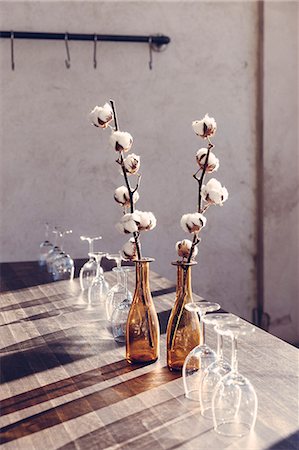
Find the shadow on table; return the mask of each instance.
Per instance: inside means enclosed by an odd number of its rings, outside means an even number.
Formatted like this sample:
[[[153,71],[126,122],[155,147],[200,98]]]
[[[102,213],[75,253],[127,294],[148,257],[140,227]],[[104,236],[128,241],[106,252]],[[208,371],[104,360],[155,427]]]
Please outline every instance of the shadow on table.
[[[5,348],[1,350],[1,380],[3,383],[15,380],[31,375],[71,363],[83,359],[99,355],[99,341],[101,344],[101,351],[104,352],[115,350],[115,343],[113,339],[109,340],[95,338],[92,340],[90,336],[88,340],[85,335],[78,335],[77,327],[73,327],[67,330],[56,332],[50,335],[29,339],[26,343],[29,348],[24,348],[24,343],[16,344]],[[11,352],[8,354],[4,353]]]
[[[1,412],[2,416],[27,408],[33,405],[39,404],[49,400],[55,399],[68,394],[85,389],[94,385],[114,378],[144,367],[144,364],[137,364],[131,365],[125,360],[121,360],[110,364],[83,372],[47,385],[33,389],[29,391],[4,399],[1,403]]]
[[[198,419],[199,409],[198,405],[188,405],[183,402],[184,396],[180,395],[177,397],[166,400],[144,409],[136,413],[130,414],[103,427],[84,435],[58,449],[63,450],[71,450],[93,448],[101,449],[110,448],[130,448],[134,449],[151,448],[156,450],[181,448],[182,445],[202,436],[211,431],[211,424],[208,422],[199,427]],[[187,434],[192,435],[192,439],[186,439]],[[196,432],[189,433],[190,428]],[[196,449],[196,444],[194,447],[189,447]]]
[[[297,431],[286,438],[274,444],[270,447],[269,446],[268,450],[298,450],[299,446],[299,431]]]
[[[54,281],[51,275],[47,271],[45,267],[39,267],[38,262],[36,261],[27,261],[23,262],[0,263],[0,292],[15,291],[21,289],[28,288],[49,283]],[[75,267],[75,272],[74,277],[78,279],[81,268],[87,260],[86,258],[82,259],[74,259]],[[104,271],[110,271],[115,265],[114,261],[103,258],[103,262],[102,264]],[[125,263],[128,265],[133,265],[129,263]]]
[[[67,421],[83,416],[87,414],[117,403],[121,401],[158,387],[178,378],[180,374],[169,372],[168,367],[153,366],[153,370],[130,379],[101,390],[88,394],[83,397],[72,400],[60,405],[42,411],[3,427],[0,433],[0,443],[9,442],[19,438],[24,437],[36,432],[53,427]]]

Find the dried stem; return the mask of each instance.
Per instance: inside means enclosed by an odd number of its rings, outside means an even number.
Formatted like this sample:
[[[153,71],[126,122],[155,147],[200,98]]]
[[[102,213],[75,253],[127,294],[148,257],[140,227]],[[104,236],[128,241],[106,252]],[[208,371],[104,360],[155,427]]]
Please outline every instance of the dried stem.
[[[197,173],[198,173],[200,169],[192,176],[197,180],[198,184],[198,213],[200,213],[204,214],[208,208],[209,206],[210,205],[205,206],[202,210],[201,205],[202,198],[201,195],[201,191],[206,172],[208,165],[208,161],[210,153],[210,150],[215,146],[211,142],[208,136],[207,138],[208,142],[207,153],[202,171],[200,178],[197,177]],[[187,263],[190,263],[191,260],[193,255],[195,246],[201,241],[198,237],[198,233],[195,232],[193,238],[192,245],[189,254],[188,258]]]
[[[124,161],[124,154],[123,150],[119,150],[119,157],[117,161],[121,166],[125,181],[128,190],[130,201],[130,213],[134,213],[134,209],[133,196],[134,193],[138,188],[140,180],[140,175],[138,179],[136,188],[133,190],[130,184],[130,183],[127,172],[125,168]],[[134,231],[133,236],[135,241],[137,254],[139,260],[142,260],[141,246],[139,238],[139,233]],[[119,130],[118,126],[118,122],[116,112],[115,104],[113,100],[110,100],[111,105],[113,113],[114,121],[114,126],[115,124],[114,130],[117,131]]]
[[[183,311],[184,308],[180,307],[182,308],[179,308],[180,312],[178,316],[175,317],[175,323],[173,327],[172,327],[170,339],[170,346],[171,350],[173,349],[175,340],[176,333],[180,322]],[[184,265],[183,268],[184,273],[183,277],[182,296],[181,294],[182,303],[183,305],[185,297],[186,293],[186,281],[188,273],[189,267],[188,265]]]

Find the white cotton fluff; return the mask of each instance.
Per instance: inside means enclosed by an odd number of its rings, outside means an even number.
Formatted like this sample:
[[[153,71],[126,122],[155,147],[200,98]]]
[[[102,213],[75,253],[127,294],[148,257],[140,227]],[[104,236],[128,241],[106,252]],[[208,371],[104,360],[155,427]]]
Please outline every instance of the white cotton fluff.
[[[145,212],[136,210],[134,213],[138,218],[138,230],[141,231],[147,231],[151,230],[156,227],[156,223],[157,223],[156,219],[153,213],[151,212]]]
[[[125,169],[128,174],[134,174],[138,172],[140,168],[140,156],[137,155],[133,153],[131,154],[130,154],[124,159],[124,163]]]
[[[192,127],[195,133],[203,138],[206,138],[214,135],[217,129],[217,125],[215,119],[207,114],[206,114],[204,118],[200,120],[193,121],[192,123]]]
[[[121,186],[117,188],[114,193],[114,199],[115,199],[117,203],[121,204],[123,206],[129,206],[130,204],[130,199],[129,192],[126,186]],[[139,194],[136,190],[133,194],[133,201],[134,205],[138,200],[139,198]]]
[[[209,154],[208,163],[206,168],[206,172],[211,173],[218,170],[219,166],[219,160],[211,150]],[[196,158],[197,162],[201,169],[204,169],[204,166],[208,150],[207,148],[202,148],[198,150],[196,154]]]
[[[133,138],[130,133],[126,132],[118,131],[113,131],[111,134],[110,139],[110,143],[115,150],[118,151],[125,151],[125,152],[129,151],[131,147],[133,142]]]
[[[202,196],[204,200],[208,203],[217,205],[222,206],[225,201],[226,201],[228,197],[228,193],[227,189],[223,186],[222,186],[220,182],[214,178],[213,178],[209,180],[207,184],[202,186],[201,193]]]
[[[184,214],[181,219],[180,223],[183,230],[190,233],[196,233],[200,231],[206,224],[207,219],[200,213],[187,213],[189,214]]]
[[[189,240],[189,239],[185,239],[181,241],[178,241],[176,244],[176,250],[178,254],[178,256],[184,258],[182,259],[186,259],[190,256],[189,255],[192,245],[192,241]],[[193,259],[197,256],[198,252],[198,249],[195,245],[193,252],[192,259]]]
[[[104,106],[100,107],[101,106],[95,106],[95,108],[90,112],[89,116],[92,122],[96,127],[107,128],[108,124],[112,121],[113,117],[113,112],[111,106],[107,103],[105,103]]]
[[[137,259],[137,253],[136,244],[134,238],[132,238],[127,242],[125,243],[121,250],[121,255],[124,259],[128,260],[132,260]]]
[[[140,218],[134,214],[136,213],[128,213],[123,215],[119,223],[116,224],[116,227],[119,232],[127,234],[137,232],[138,230],[137,219]]]

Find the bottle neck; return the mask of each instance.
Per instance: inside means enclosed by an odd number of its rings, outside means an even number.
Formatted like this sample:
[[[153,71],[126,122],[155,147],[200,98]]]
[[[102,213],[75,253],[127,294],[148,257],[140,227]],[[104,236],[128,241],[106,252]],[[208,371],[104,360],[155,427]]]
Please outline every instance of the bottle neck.
[[[183,294],[187,294],[186,296],[187,302],[188,302],[192,301],[192,297],[191,276],[191,266],[178,265],[177,268],[177,286],[176,291],[178,296],[183,293]]]
[[[137,261],[136,264],[136,286],[141,286],[143,289],[147,287],[149,288],[149,262],[145,261]]]

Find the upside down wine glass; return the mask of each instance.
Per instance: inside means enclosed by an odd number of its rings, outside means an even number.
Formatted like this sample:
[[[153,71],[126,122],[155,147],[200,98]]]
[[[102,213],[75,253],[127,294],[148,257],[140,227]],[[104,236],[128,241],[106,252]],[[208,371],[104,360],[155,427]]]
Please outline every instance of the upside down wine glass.
[[[232,349],[231,372],[224,376],[217,384],[212,399],[212,409],[214,428],[216,432],[223,435],[240,437],[250,432],[254,427],[257,415],[257,404],[258,406],[257,396],[253,386],[250,381],[238,372],[237,345],[238,337],[252,333],[256,330],[252,325],[240,322],[235,323],[221,324],[217,328],[218,333],[231,337],[232,343]]]
[[[52,262],[52,272],[54,281],[65,280],[73,280],[74,276],[74,272],[75,268],[73,259],[63,249],[63,242],[64,236],[72,233],[72,230],[64,230],[66,231],[59,232],[59,234],[61,241],[60,251],[57,255]]]
[[[91,284],[88,290],[88,302],[87,309],[91,314],[91,320],[106,320],[106,300],[109,289],[109,284],[105,279],[101,265],[102,258],[107,254],[104,252],[94,252],[89,254],[89,257],[93,257],[96,261],[97,265],[96,275]]]
[[[54,229],[52,231],[55,237],[54,238],[54,244],[46,256],[45,260],[46,262],[48,274],[52,274],[52,265],[54,260],[61,250],[58,244],[59,232],[57,227],[54,227]]]
[[[111,323],[112,333],[115,341],[119,343],[125,343],[126,339],[126,325],[129,312],[132,303],[133,297],[131,293],[128,289],[127,277],[130,272],[135,271],[135,267],[122,267],[120,268],[113,268],[113,272],[119,272],[123,280],[123,284],[119,285],[121,288],[114,292],[113,297],[112,306]]]
[[[96,276],[97,264],[93,256],[89,256],[89,259],[82,267],[79,274],[81,290],[84,291],[88,290],[91,285],[92,281],[95,277]],[[94,241],[102,239],[101,235],[93,238],[85,236],[80,236],[81,241],[87,241],[89,245],[89,251],[88,255],[92,255],[92,254],[94,250],[94,244],[93,246]],[[103,272],[102,267],[101,270]]]
[[[223,376],[230,372],[231,368],[230,364],[224,360],[223,353],[223,335],[217,332],[217,325],[238,322],[240,319],[236,316],[230,313],[212,313],[207,315],[203,319],[204,323],[213,326],[217,336],[217,345],[216,360],[204,370],[200,388],[201,415],[208,419],[212,419],[212,396],[217,384]]]
[[[40,244],[39,249],[39,265],[40,267],[44,267],[46,264],[46,258],[49,252],[53,247],[53,245],[49,240],[49,224],[47,223],[45,223],[45,240]]]
[[[106,300],[106,315],[108,320],[111,320],[111,316],[113,311],[113,302],[114,292],[116,292],[123,289],[123,285],[121,277],[121,273],[120,270],[116,270],[118,271],[115,271],[117,276],[117,283],[111,287],[109,291],[108,292]],[[122,258],[120,252],[119,253],[113,254],[108,254],[107,253],[106,258],[110,260],[114,260],[116,263],[116,269],[121,269],[121,262]]]
[[[208,366],[216,360],[216,353],[209,347],[205,343],[205,328],[203,320],[204,317],[207,312],[213,312],[220,309],[220,304],[213,302],[199,301],[193,302],[186,304],[185,307],[188,311],[192,311],[196,314],[198,311],[200,318],[200,345],[196,346],[188,355],[185,360],[182,371],[185,394],[188,399],[200,402],[200,386],[204,371]]]

